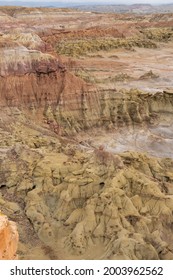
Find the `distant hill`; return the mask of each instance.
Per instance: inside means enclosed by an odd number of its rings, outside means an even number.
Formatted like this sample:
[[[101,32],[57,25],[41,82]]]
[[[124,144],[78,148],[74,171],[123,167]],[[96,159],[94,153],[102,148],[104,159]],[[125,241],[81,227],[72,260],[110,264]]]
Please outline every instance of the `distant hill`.
[[[13,1],[15,0],[10,1],[0,0],[0,6],[16,6],[37,7],[55,7],[64,8],[62,7],[69,8],[76,8],[83,11],[88,11],[104,13],[135,13],[140,14],[161,13],[166,13],[173,12],[173,3],[159,5],[143,4],[135,3],[137,4],[129,5],[122,4],[115,5],[109,4],[109,1],[104,4],[99,5],[98,2],[87,3],[87,1],[83,2],[84,3],[79,5],[79,4],[78,0],[75,1],[71,3],[66,1],[62,2],[53,2],[49,1],[45,2],[40,2],[34,1],[36,2],[22,1]]]
[[[171,4],[158,5],[144,4],[140,4],[136,3],[138,4],[128,5],[78,5],[76,8],[80,10],[87,11],[99,12],[104,13],[133,13],[142,14],[161,13],[166,13],[173,12],[173,3]]]
[[[36,7],[69,7],[78,5],[78,3],[77,2],[72,3],[64,2],[53,2],[49,1],[45,2],[41,2],[33,1],[35,2],[23,1],[0,1],[0,6],[19,6]]]

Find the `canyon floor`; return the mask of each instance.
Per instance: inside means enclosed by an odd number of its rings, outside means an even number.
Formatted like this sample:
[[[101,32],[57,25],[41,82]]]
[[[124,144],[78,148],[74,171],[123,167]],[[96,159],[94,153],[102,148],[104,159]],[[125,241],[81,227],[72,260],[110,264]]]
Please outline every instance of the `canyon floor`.
[[[0,259],[93,259],[166,260],[173,259],[173,76],[172,60],[173,56],[173,14],[149,14],[145,15],[105,13],[81,11],[69,9],[45,8],[0,7],[0,185]]]

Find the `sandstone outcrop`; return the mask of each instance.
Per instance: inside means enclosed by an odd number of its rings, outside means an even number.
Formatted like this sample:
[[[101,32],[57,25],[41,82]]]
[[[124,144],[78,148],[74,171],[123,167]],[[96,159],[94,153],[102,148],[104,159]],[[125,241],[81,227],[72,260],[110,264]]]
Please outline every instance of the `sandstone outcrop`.
[[[23,32],[19,30],[15,32],[17,33],[11,33],[3,34],[1,38],[5,40],[3,41],[7,41],[10,40],[16,42],[21,45],[29,49],[34,50],[39,50],[44,52],[47,50],[48,46],[48,45],[45,44],[37,34],[29,32]]]
[[[125,259],[173,259],[172,236],[172,221],[173,201],[172,197],[173,163],[171,159],[159,159],[149,157],[145,154],[130,152],[114,155],[101,148],[94,150],[77,150],[72,144],[68,147],[61,144],[56,140],[50,142],[49,146],[40,143],[40,148],[31,149],[19,144],[9,151],[0,169],[9,176],[4,176],[2,190],[5,197],[16,194],[24,204],[23,211],[18,204],[11,203],[7,198],[5,204],[1,199],[1,207],[5,212],[11,214],[24,212],[33,225],[34,229],[41,241],[54,250],[58,258],[64,258],[68,255],[74,258]],[[95,254],[91,254],[91,248],[95,248]]]
[[[0,214],[0,260],[12,260],[17,259],[17,255],[18,239],[18,235],[17,228],[15,223],[11,221],[9,221],[7,217],[1,213]]]
[[[94,86],[87,85],[84,81],[65,70],[67,69],[54,56],[34,50],[30,50],[14,41],[1,38],[0,79],[1,106],[18,107],[19,102],[21,108],[28,111],[32,114],[43,116],[47,121],[52,129],[63,135],[69,135],[90,128],[97,126],[104,126],[108,128],[116,127],[118,125],[127,125],[145,123],[153,123],[156,118],[160,118],[165,113],[172,113],[172,97],[171,93],[163,92],[159,92],[152,94],[135,90],[128,91],[104,90],[92,89]]]
[[[162,90],[140,90],[128,87],[127,82],[151,83],[164,82],[167,77],[158,76],[147,68],[145,72],[133,65],[136,75],[127,74],[121,71],[128,66],[125,62],[117,62],[122,55],[119,50],[123,48],[125,59],[135,53],[139,59],[144,48],[157,47],[160,40],[164,40],[164,33],[168,44],[172,34],[169,29],[171,22],[167,23],[167,17],[141,16],[134,19],[129,15],[102,15],[69,10],[13,8],[4,7],[0,15],[1,28],[0,35],[0,208],[5,215],[0,215],[0,259],[15,259],[18,239],[15,223],[17,224],[20,237],[18,253],[20,259],[127,259],[135,260],[157,259],[173,259],[173,176],[172,141],[173,87],[167,88],[162,86]],[[75,39],[77,48],[82,40],[82,47],[90,50],[90,56],[86,53],[80,53],[80,58],[61,57],[56,51],[58,42],[75,49],[71,39]],[[84,81],[80,71],[85,72],[85,65],[92,78]],[[117,53],[112,52],[112,42],[118,41]],[[104,80],[108,85],[101,82],[99,86],[94,82],[94,75],[100,81]],[[128,139],[135,142],[134,147],[124,144]],[[106,43],[111,50],[105,58]],[[119,81],[125,88],[116,87]],[[137,148],[138,138],[143,145]],[[161,28],[151,31],[150,26]],[[140,48],[141,53],[132,48]],[[98,71],[97,62],[102,69]],[[89,49],[94,40],[93,49]],[[12,25],[15,32],[10,32]],[[168,156],[165,150],[169,147]],[[112,76],[108,75],[112,71]]]
[[[36,50],[30,50],[11,39],[1,38],[0,45],[1,43],[0,54],[0,80],[1,106],[18,107],[19,106],[25,110],[33,111],[34,110],[38,113],[48,111],[50,104],[54,109],[58,105],[61,98],[61,95],[66,94],[63,103],[67,98],[67,101],[72,93],[75,96],[77,89],[80,97],[80,93],[85,86],[85,82],[66,71],[65,67],[59,62],[57,58],[49,54],[46,54]]]

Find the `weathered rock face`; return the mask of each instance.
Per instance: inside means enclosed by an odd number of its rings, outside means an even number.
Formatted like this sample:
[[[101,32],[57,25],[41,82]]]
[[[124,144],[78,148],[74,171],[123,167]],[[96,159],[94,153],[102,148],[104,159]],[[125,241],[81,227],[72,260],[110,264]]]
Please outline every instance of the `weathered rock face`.
[[[12,260],[17,259],[17,253],[16,255],[18,244],[18,238],[19,240],[16,224],[13,222],[8,220],[8,218],[0,213],[0,260]]]
[[[39,187],[29,193],[26,198],[26,211],[27,215],[32,222],[41,239],[46,240],[52,239],[56,243],[58,239],[65,243],[65,248],[70,251],[73,255],[83,255],[92,258],[89,251],[92,246],[101,247],[103,251],[99,258],[114,259],[158,259],[173,258],[171,243],[167,233],[172,231],[172,218],[173,202],[170,193],[171,189],[166,187],[167,183],[161,184],[165,177],[165,167],[168,167],[169,181],[172,185],[172,161],[169,168],[167,162],[148,158],[144,155],[124,153],[122,157],[112,156],[109,153],[102,151],[96,151],[96,158],[84,155],[77,160],[78,156],[74,156],[75,163],[72,162],[58,167],[59,162],[54,161],[49,158],[45,159],[38,164],[34,171],[35,183]],[[55,164],[49,164],[44,172],[45,163],[49,161]],[[53,170],[52,177],[49,178],[51,170]],[[85,163],[81,164],[82,159]]]
[[[163,150],[168,143],[171,151],[172,144],[170,127],[173,111],[173,89],[155,93],[143,92],[139,90],[118,90],[101,87],[98,89],[68,71],[61,62],[61,58],[47,52],[47,43],[55,44],[57,39],[72,38],[93,38],[96,31],[98,38],[103,36],[120,37],[140,32],[130,23],[123,25],[121,15],[116,19],[119,24],[115,29],[115,17],[111,15],[105,24],[103,19],[108,16],[74,12],[45,11],[38,9],[4,9],[0,16],[1,27],[0,42],[0,206],[5,215],[17,223],[20,236],[18,254],[21,259],[33,258],[58,259],[80,258],[87,259],[173,259],[173,196],[173,162],[171,158],[158,158],[158,149],[161,149],[161,156],[166,156]],[[147,139],[151,150],[156,145],[156,157],[151,157],[145,153],[145,147],[138,152],[117,148],[118,154],[98,145],[108,143],[108,131],[112,131],[114,139],[124,128],[125,134],[119,139],[128,138],[130,132],[134,136],[135,128],[140,135],[139,127],[143,131],[140,140]],[[17,242],[17,235],[14,224],[8,221],[6,216],[0,216],[0,258],[15,258]],[[146,75],[139,75],[140,79],[156,78],[150,70]],[[85,30],[69,31],[85,21]],[[141,17],[140,22],[141,26],[151,24]],[[15,33],[9,32],[10,25],[17,28]],[[121,74],[115,78],[123,79],[131,76]],[[166,139],[163,146],[164,132],[169,137],[170,143]],[[147,34],[159,38],[163,34]],[[86,29],[94,19],[93,28]],[[32,31],[36,28],[42,39]],[[122,63],[112,65],[122,68]],[[154,134],[156,129],[160,132],[159,136]],[[119,58],[111,56],[108,61]],[[103,28],[94,28],[100,23]],[[104,142],[100,139],[105,135]],[[127,25],[129,29],[124,34]],[[104,68],[105,61],[101,61]],[[134,143],[138,143],[135,136]],[[56,28],[52,27],[56,22]]]
[[[12,75],[21,77],[20,76],[33,73],[36,74],[48,74],[61,70],[65,70],[63,66],[60,66],[60,65],[56,59],[52,56],[47,54],[44,54],[39,51],[31,50],[29,51],[26,47],[20,46],[12,42],[6,43],[7,47],[6,45],[2,43],[7,41],[4,38],[1,42],[2,46],[0,52],[1,61],[0,59],[1,68],[1,72],[0,73],[1,77],[6,77]],[[10,46],[10,43],[11,43],[12,46]]]
[[[10,40],[16,42],[21,45],[27,48],[32,50],[36,50],[43,51],[43,52],[47,51],[48,45],[44,43],[38,35],[32,32],[28,32],[16,31],[16,34],[15,32],[11,33],[5,34],[2,35],[2,39],[4,39],[4,41]]]
[[[151,124],[157,123],[166,117],[170,120],[173,112],[173,94],[171,93],[173,90],[155,93],[156,94],[151,94],[134,90],[123,92],[118,92],[115,90],[107,90],[105,91],[90,91],[82,93],[77,98],[72,94],[70,100],[66,100],[66,95],[62,96],[58,105],[56,108],[56,112],[49,107],[49,112],[50,116],[54,116],[53,119],[64,128],[63,133],[66,135],[84,130],[85,129],[95,127],[101,127],[103,126],[109,129],[113,128],[136,125]]]
[[[173,110],[172,95],[171,90],[167,92],[151,94],[133,90],[124,92],[112,90],[98,91],[89,88],[84,81],[70,73],[64,67],[56,58],[51,55],[37,51],[29,50],[25,47],[20,46],[16,43],[11,41],[7,42],[1,39],[0,62],[0,82],[1,106],[19,107],[25,110],[34,111],[36,115],[42,113],[46,119],[61,127],[61,134],[68,135],[73,134],[82,130],[96,126],[104,126],[108,128],[112,127],[144,123],[152,123],[155,117],[159,118],[164,114],[172,114]]]
[[[1,98],[0,105],[2,106],[19,107],[24,109],[33,111],[35,109],[36,113],[45,112],[50,104],[54,109],[58,105],[62,94],[66,94],[64,101],[69,99],[71,94],[75,94],[78,89],[78,95],[80,95],[83,88],[85,88],[85,84],[82,80],[67,72],[65,68],[54,56],[34,50],[29,50],[25,47],[20,45],[14,41],[9,40],[9,41],[4,38],[0,40],[1,45],[0,52],[0,94]],[[68,104],[67,109],[71,107]]]
[[[82,150],[73,145],[61,145],[56,137],[45,137],[50,140],[49,144],[44,142],[39,136],[37,139],[37,148],[30,148],[20,144],[14,146],[13,149],[9,149],[2,161],[1,170],[5,177],[1,178],[2,184],[2,198],[0,202],[2,210],[17,218],[25,213],[23,222],[28,218],[31,222],[40,240],[54,252],[55,258],[119,259],[173,259],[172,237],[173,185],[173,163],[171,159],[163,159],[151,158],[145,154],[130,152],[126,152],[119,155],[114,155],[101,148],[93,150],[89,149]],[[24,232],[21,224],[19,233],[23,236]],[[30,145],[36,141],[30,137]],[[18,201],[14,203],[14,197],[18,197]],[[23,240],[24,245],[28,240]],[[91,248],[95,248],[93,254]]]
[[[63,24],[67,19],[72,21],[77,18],[81,21],[81,15],[87,19],[87,13],[81,14],[81,12],[64,12],[60,10],[43,9],[9,8],[3,7],[1,14],[1,20],[15,24],[15,33],[10,32],[6,26],[2,30],[0,41],[0,106],[17,107],[26,111],[35,118],[45,118],[50,125],[51,129],[62,135],[70,135],[95,126],[108,128],[146,123],[153,123],[157,117],[166,112],[172,112],[172,95],[165,92],[152,95],[147,93],[135,92],[123,92],[112,90],[94,90],[92,85],[87,85],[83,80],[68,72],[57,57],[40,51],[46,51],[46,45],[51,38],[56,37],[56,40],[67,38],[86,38],[93,38],[96,32],[99,38],[106,36],[117,37],[129,36],[123,33],[122,15],[117,16],[117,20],[122,27],[118,29],[120,33],[112,27],[112,23],[115,20],[114,16],[100,28],[95,27],[87,29],[87,22],[84,30],[68,30],[69,26],[58,28],[57,21],[55,30],[49,28],[48,19],[52,23],[56,17]],[[35,23],[34,17],[40,20],[39,25],[35,29],[42,39],[32,30]],[[92,13],[88,16],[96,20],[95,25],[101,19]],[[46,21],[47,26],[44,31],[43,21]],[[146,32],[146,36],[158,36]],[[145,24],[141,19],[140,24]],[[55,47],[56,41],[51,46]],[[136,28],[133,33],[136,34],[137,30]],[[16,28],[17,23],[20,27]],[[25,27],[27,21],[28,27]],[[108,22],[111,27],[108,28]]]

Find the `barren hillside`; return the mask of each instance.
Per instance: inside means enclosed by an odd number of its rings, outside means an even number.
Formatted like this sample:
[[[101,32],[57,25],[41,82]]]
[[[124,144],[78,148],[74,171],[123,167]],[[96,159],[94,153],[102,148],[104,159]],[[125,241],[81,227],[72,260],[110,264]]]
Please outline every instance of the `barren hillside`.
[[[19,259],[129,259],[133,260],[158,259],[173,259],[173,128],[173,68],[172,64],[173,50],[173,14],[151,14],[143,15],[87,12],[69,9],[43,8],[0,7],[0,181],[0,205],[2,226],[13,227],[14,248],[9,248],[9,253],[0,258],[14,258],[18,239],[15,224],[18,230],[19,240],[17,254]],[[0,252],[4,252],[3,242],[0,242]],[[8,222],[7,217],[16,224]]]

